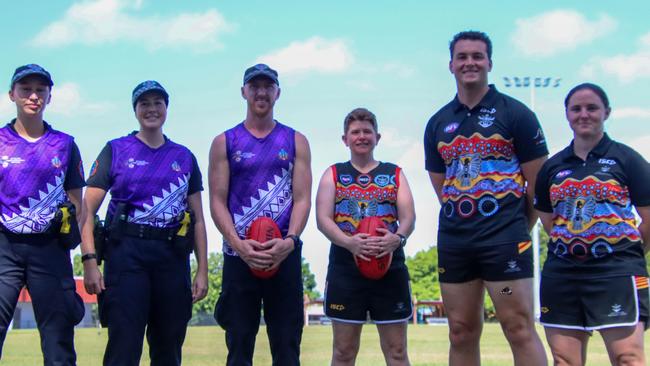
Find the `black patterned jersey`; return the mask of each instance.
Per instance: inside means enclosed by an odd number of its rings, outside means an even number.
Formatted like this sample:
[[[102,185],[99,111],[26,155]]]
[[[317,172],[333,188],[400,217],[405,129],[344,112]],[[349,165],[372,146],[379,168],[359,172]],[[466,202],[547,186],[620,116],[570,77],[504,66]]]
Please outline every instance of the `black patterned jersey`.
[[[427,124],[424,140],[426,169],[431,172],[445,174],[442,192],[442,205],[439,217],[438,245],[453,246],[485,246],[530,241],[526,214],[525,181],[520,165],[548,154],[545,138],[536,116],[522,103],[497,91],[492,84],[490,89],[477,106],[470,109],[455,98],[432,117]]]
[[[633,206],[650,206],[650,165],[642,156],[626,145],[611,140],[606,134],[592,150],[584,161],[574,154],[573,143],[547,161],[538,174],[535,198],[535,209],[552,214],[553,227],[549,234],[548,255],[543,271],[546,276],[570,276],[589,278],[625,275],[647,276],[640,232],[637,227]]]

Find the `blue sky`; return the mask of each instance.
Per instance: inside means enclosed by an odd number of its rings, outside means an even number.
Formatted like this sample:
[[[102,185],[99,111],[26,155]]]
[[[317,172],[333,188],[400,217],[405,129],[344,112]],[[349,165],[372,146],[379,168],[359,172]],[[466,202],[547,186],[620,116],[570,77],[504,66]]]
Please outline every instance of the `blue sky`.
[[[4,70],[7,88],[14,68],[25,63],[39,63],[51,72],[56,86],[45,118],[58,129],[74,134],[82,152],[86,172],[106,141],[138,128],[130,103],[131,89],[142,80],[158,79],[170,92],[169,116],[164,131],[170,138],[191,148],[207,178],[208,150],[213,137],[245,118],[245,104],[239,93],[244,68],[265,61],[280,72],[282,95],[276,106],[276,118],[306,134],[312,147],[314,183],[332,162],[348,160],[349,153],[340,140],[343,117],[354,107],[365,106],[377,114],[382,135],[375,157],[402,165],[414,191],[418,219],[406,253],[411,255],[434,244],[438,206],[423,167],[422,135],[428,117],[455,95],[455,83],[448,69],[448,42],[455,32],[471,29],[486,31],[494,42],[492,81],[499,89],[531,105],[531,89],[507,87],[503,77],[550,77],[561,80],[559,86],[535,89],[534,106],[554,153],[570,142],[570,132],[563,114],[563,97],[571,87],[586,80],[600,84],[608,92],[614,111],[606,126],[611,136],[636,148],[650,159],[650,87],[650,26],[647,22],[650,1],[630,1],[620,6],[604,1],[498,1],[485,6],[486,2],[360,1],[299,2],[279,1],[212,1],[92,0],[88,1],[35,1],[26,6],[14,1],[4,5],[0,30],[4,36],[0,70]],[[305,233],[303,253],[316,274],[319,288],[323,290],[329,244],[317,230],[312,214]],[[16,113],[6,94],[0,96],[0,118],[9,121]],[[210,250],[220,250],[221,238],[213,225],[209,225]],[[203,193],[207,218],[207,192]]]

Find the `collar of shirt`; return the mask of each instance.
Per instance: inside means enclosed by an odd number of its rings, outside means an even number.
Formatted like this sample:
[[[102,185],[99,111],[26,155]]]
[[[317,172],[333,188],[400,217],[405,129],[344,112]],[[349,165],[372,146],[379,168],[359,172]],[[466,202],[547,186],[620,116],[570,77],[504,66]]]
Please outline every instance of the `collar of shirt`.
[[[488,91],[477,105],[472,109],[481,108],[479,107],[491,108],[495,103],[499,94],[494,84],[488,84],[489,89]],[[460,102],[457,94],[452,102],[453,111],[458,112],[463,109],[468,110],[469,108],[465,105]]]
[[[609,148],[613,142],[609,137],[606,132],[596,146],[592,149],[588,155],[588,157],[602,157],[608,152]],[[563,161],[569,161],[573,159],[578,159],[581,161],[583,160],[575,155],[573,145],[574,147],[574,141],[572,140],[569,146],[562,150],[561,155]]]

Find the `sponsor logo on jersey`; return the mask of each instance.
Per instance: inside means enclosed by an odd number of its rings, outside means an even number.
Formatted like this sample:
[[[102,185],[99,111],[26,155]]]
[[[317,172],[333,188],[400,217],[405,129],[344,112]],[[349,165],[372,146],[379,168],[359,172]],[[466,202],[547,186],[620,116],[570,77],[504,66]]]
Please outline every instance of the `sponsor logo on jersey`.
[[[625,316],[628,314],[626,312],[622,310],[622,306],[619,304],[615,304],[611,306],[611,311],[608,315],[608,317],[620,317]]]
[[[480,109],[480,113],[492,114],[496,113],[496,107],[495,109],[494,107],[490,109],[486,108],[482,108]]]
[[[350,185],[348,184],[352,183],[352,176],[347,174],[342,174],[344,175],[340,175],[339,178],[340,182],[345,185]]]
[[[459,125],[459,123],[457,122],[452,122],[445,127],[444,130],[445,133],[452,133],[458,129]]]
[[[10,164],[19,164],[25,161],[25,160],[19,157],[10,157],[5,155],[5,156],[0,157],[0,164],[3,168],[7,168]]]
[[[243,152],[239,150],[234,153],[232,158],[235,162],[239,162],[243,159],[247,159],[251,158],[255,156],[255,154],[250,152]]]
[[[534,137],[533,138],[536,142],[537,146],[538,145],[546,143],[544,134],[541,128],[542,127],[538,128]]]
[[[278,153],[278,158],[281,160],[287,160],[289,156],[287,152],[283,149],[281,149]]]
[[[59,156],[55,156],[51,161],[52,166],[54,166],[56,168],[60,168],[62,166],[62,162],[61,161],[58,157]]]
[[[599,165],[600,164],[607,165],[616,165],[616,161],[611,159],[608,159],[602,158],[598,160]]]
[[[149,164],[150,163],[144,160],[137,160],[133,158],[129,158],[126,163],[126,164],[128,167],[128,168],[132,169],[137,166],[144,166]]]
[[[171,165],[172,170],[174,170],[176,172],[180,172],[181,168],[181,166],[177,163],[179,162],[174,161]]]
[[[379,187],[384,187],[390,183],[390,178],[389,176],[385,174],[383,174],[375,176],[374,181]]]
[[[371,179],[370,175],[366,174],[362,174],[357,177],[357,183],[358,183],[363,186],[367,186],[371,181]]]
[[[572,170],[570,170],[566,169],[568,170],[563,170],[557,173],[555,177],[558,178],[563,178],[567,176],[572,173]]]

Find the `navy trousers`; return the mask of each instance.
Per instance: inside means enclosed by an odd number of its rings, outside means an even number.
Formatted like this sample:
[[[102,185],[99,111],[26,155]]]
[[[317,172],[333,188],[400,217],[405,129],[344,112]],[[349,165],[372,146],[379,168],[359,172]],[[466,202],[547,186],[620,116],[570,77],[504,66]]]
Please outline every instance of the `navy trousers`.
[[[0,232],[0,353],[6,336],[8,327],[12,319],[20,291],[26,285],[30,295],[41,340],[41,348],[46,366],[63,366],[76,365],[76,354],[74,348],[74,326],[80,322],[84,315],[84,303],[76,292],[69,252],[61,246],[56,238],[38,234],[34,235],[22,235]]]
[[[170,242],[126,237],[118,243],[109,245],[106,257],[104,277],[106,288],[101,297],[100,304],[100,317],[103,325],[108,327],[108,341],[104,356],[104,365],[117,366],[136,366],[140,364],[145,330],[150,352],[151,366],[181,365],[182,347],[185,337],[187,325],[192,313],[192,302],[189,257],[188,253],[179,253],[173,249]]]
[[[253,276],[247,264],[240,257],[224,255],[224,266],[221,292],[215,310],[215,318],[226,333],[226,344],[228,349],[227,366],[247,366],[252,364],[256,336],[259,328],[262,305],[274,366],[300,365],[300,345],[304,320],[303,292],[301,262],[301,249],[299,245],[283,262],[275,276],[269,279],[263,280]]]

